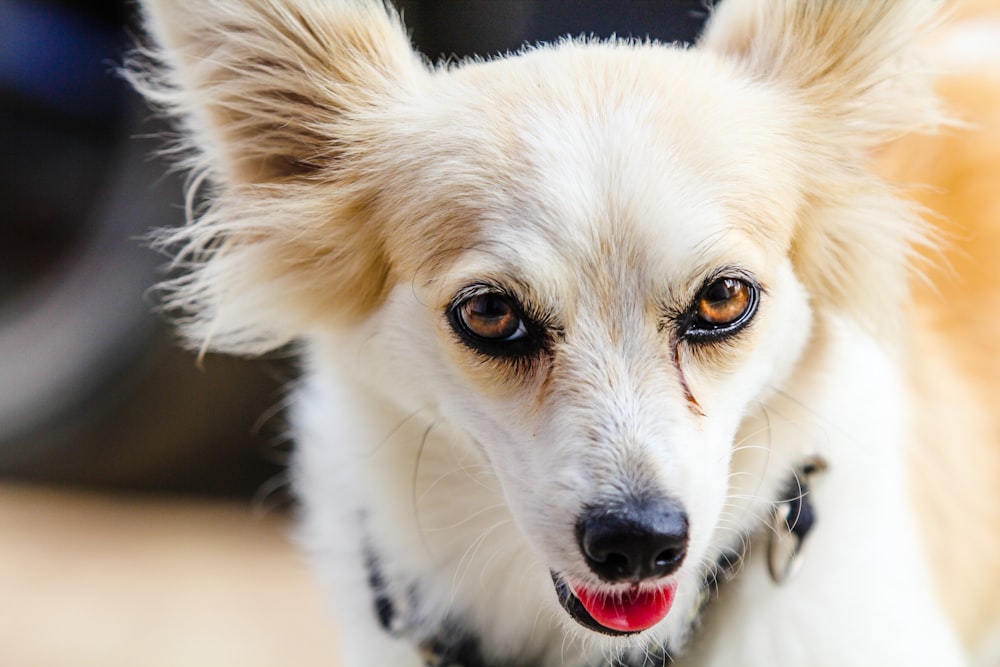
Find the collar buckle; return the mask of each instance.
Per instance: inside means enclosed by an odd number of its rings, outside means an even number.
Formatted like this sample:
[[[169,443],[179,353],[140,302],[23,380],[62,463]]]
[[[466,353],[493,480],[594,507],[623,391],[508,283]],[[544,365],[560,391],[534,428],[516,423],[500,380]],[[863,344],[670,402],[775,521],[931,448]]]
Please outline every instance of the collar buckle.
[[[827,469],[828,464],[824,458],[817,455],[808,459],[796,469],[783,495],[785,499],[777,502],[772,517],[770,538],[768,546],[768,565],[770,576],[775,583],[781,585],[791,579],[799,570],[803,561],[803,543],[815,524],[816,513],[810,497],[810,487],[814,477]]]

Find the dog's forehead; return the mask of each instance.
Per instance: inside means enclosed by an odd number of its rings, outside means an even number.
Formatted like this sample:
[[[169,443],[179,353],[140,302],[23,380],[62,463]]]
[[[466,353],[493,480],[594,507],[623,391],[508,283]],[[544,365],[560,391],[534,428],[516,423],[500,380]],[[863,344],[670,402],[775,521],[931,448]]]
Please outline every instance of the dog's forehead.
[[[786,252],[800,199],[791,154],[796,146],[780,95],[739,78],[725,64],[706,54],[667,47],[569,43],[451,73],[457,90],[452,105],[456,126],[472,126],[498,159],[498,181],[489,215],[476,236],[492,248],[475,262],[499,258],[506,265],[529,263],[551,277],[562,268],[578,273],[583,282],[593,279],[607,284],[609,272],[622,272],[614,280],[669,282],[668,276],[687,276],[720,263],[736,263],[748,256],[763,264]]]

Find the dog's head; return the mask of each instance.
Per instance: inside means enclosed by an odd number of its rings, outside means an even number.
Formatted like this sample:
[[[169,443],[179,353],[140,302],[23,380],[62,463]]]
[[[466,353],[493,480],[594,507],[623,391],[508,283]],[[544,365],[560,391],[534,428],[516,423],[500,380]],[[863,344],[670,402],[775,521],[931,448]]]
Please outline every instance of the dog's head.
[[[518,526],[552,572],[565,607],[579,622],[605,633],[632,633],[659,623],[677,590],[698,586],[724,524],[736,436],[747,414],[790,376],[825,314],[838,313],[871,328],[890,320],[905,287],[905,256],[921,225],[868,168],[869,155],[886,139],[934,124],[937,113],[907,47],[930,17],[933,1],[727,0],[696,47],[568,41],[497,60],[433,69],[414,54],[395,16],[377,1],[175,0],[150,3],[151,25],[167,79],[144,86],[186,122],[196,165],[211,183],[211,207],[167,240],[181,243],[193,270],[172,286],[193,342],[249,354],[335,329],[359,325],[375,338],[378,383],[407,401],[431,407],[469,434],[496,474]]]

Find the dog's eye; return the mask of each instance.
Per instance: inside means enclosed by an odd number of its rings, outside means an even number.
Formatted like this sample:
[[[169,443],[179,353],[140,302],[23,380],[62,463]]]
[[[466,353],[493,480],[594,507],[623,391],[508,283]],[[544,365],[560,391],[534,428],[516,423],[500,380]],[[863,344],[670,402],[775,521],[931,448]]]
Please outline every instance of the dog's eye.
[[[696,313],[698,318],[706,324],[717,327],[730,325],[737,321],[745,314],[751,303],[750,287],[747,283],[736,279],[725,278],[716,281],[707,286],[700,295]]]
[[[456,330],[471,342],[490,344],[514,342],[526,339],[528,335],[524,321],[512,300],[504,295],[490,292],[474,295],[456,304],[452,309],[450,318]]]
[[[697,336],[719,336],[733,333],[746,324],[752,317],[756,309],[759,295],[758,288],[747,280],[727,277],[718,279],[705,286],[699,294],[692,310],[686,334]]]
[[[516,340],[526,335],[525,327],[514,307],[506,297],[496,294],[482,294],[470,298],[459,305],[459,317],[467,332],[481,339],[491,341],[503,341]]]

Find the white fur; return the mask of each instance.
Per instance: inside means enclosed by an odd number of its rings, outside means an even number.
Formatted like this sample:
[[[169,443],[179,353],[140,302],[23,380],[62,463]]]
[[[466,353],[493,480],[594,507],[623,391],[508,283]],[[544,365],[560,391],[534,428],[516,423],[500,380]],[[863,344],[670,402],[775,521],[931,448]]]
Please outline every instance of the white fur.
[[[815,377],[801,378],[803,392],[793,384],[758,408],[767,421],[748,419],[738,440],[749,454],[742,471],[735,473],[728,510],[731,524],[761,519],[763,497],[742,496],[747,487],[759,491],[803,454],[821,453],[832,465],[812,491],[821,518],[810,539],[804,567],[787,587],[771,582],[764,562],[767,534],[759,534],[737,578],[725,584],[708,617],[706,632],[677,663],[683,665],[964,665],[962,651],[936,603],[907,498],[903,473],[906,407],[901,398],[899,373],[888,351],[852,325],[837,322],[828,365]],[[516,526],[501,488],[485,458],[423,401],[392,406],[357,385],[380,380],[396,361],[371,331],[340,340],[323,347],[335,357],[311,356],[312,375],[297,397],[298,487],[305,503],[304,541],[336,583],[335,605],[343,621],[345,652],[357,664],[421,665],[401,642],[388,641],[366,612],[372,601],[357,551],[363,536],[348,529],[361,511],[382,553],[407,555],[389,564],[388,575],[418,573],[444,594],[432,603],[439,614],[460,610],[470,627],[488,628],[484,638],[501,652],[516,644],[545,665],[598,665],[617,649],[600,637],[582,638],[555,602],[544,561]],[[682,593],[676,607],[694,603]],[[331,379],[362,375],[339,385]],[[669,626],[654,634],[671,636]]]
[[[789,388],[789,395],[775,399],[769,406],[772,442],[810,448],[822,454],[831,466],[810,492],[821,515],[808,548],[807,560],[790,585],[776,587],[767,575],[765,537],[756,543],[741,575],[730,583],[717,615],[712,616],[705,640],[683,665],[805,665],[826,666],[898,664],[962,664],[962,650],[937,604],[907,494],[905,475],[907,406],[901,398],[905,393],[896,361],[884,348],[850,326],[838,322],[830,361],[813,388]]]

